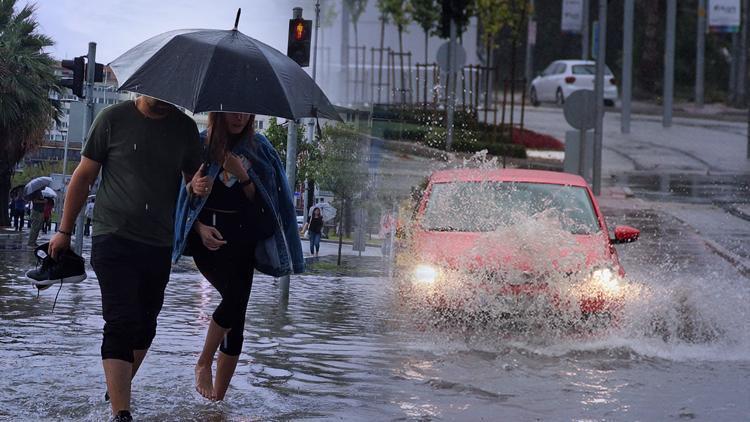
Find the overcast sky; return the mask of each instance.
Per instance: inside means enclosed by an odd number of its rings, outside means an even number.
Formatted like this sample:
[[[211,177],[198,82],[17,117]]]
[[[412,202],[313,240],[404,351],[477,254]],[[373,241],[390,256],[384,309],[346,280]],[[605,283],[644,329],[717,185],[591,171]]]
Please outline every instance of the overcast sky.
[[[97,42],[97,62],[108,63],[130,48],[154,35],[174,29],[195,28],[230,29],[233,25],[237,8],[243,8],[239,28],[242,32],[285,52],[287,41],[287,23],[292,14],[291,9],[295,6],[303,7],[305,17],[311,19],[314,8],[315,0],[72,0],[36,0],[37,18],[40,24],[40,31],[52,37],[57,44],[49,50],[55,58],[62,59],[87,54],[88,42]],[[19,4],[25,4],[27,0],[20,0]]]

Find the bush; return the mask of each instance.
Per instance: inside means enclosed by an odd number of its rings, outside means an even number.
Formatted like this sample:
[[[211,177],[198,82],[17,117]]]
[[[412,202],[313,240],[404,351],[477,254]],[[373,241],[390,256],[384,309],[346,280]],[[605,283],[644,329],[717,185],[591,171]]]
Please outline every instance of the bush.
[[[523,131],[523,136],[520,128],[513,127],[513,143],[515,144],[522,145],[527,148],[535,149],[539,149],[560,151],[564,151],[564,144],[557,139],[549,135],[541,134],[525,129]]]

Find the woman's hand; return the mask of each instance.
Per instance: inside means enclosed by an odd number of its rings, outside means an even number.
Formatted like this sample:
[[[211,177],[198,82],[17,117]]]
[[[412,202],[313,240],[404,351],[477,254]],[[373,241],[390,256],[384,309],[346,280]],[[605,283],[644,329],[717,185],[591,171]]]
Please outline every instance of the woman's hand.
[[[243,164],[241,157],[231,152],[226,154],[225,159],[223,166],[225,170],[233,175],[237,178],[239,182],[243,182],[249,179],[246,168]]]
[[[198,233],[204,246],[211,251],[215,251],[227,243],[223,238],[220,232],[214,227],[203,224],[199,222],[196,222],[195,226]]]
[[[208,175],[204,175],[205,168],[205,164],[202,164],[199,169],[194,175],[189,185],[189,189],[192,190],[192,193],[200,197],[206,197],[210,194],[213,182],[213,181]]]

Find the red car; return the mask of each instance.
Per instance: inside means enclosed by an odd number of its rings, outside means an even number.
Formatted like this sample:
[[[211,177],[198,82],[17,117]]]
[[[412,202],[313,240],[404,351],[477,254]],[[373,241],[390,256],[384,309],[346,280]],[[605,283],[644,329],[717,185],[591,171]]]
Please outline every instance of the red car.
[[[411,221],[400,229],[396,267],[402,295],[436,310],[450,313],[491,309],[494,317],[540,315],[546,318],[552,315],[588,319],[592,316],[606,315],[608,321],[621,308],[625,287],[624,274],[613,245],[637,240],[640,231],[631,227],[617,226],[611,239],[595,197],[583,178],[576,175],[548,171],[505,169],[460,169],[435,172],[431,177]]]

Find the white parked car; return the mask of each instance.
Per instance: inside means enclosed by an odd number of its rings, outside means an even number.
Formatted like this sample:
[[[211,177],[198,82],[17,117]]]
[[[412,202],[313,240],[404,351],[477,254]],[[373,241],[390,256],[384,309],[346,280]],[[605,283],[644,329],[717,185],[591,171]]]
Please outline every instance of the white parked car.
[[[561,106],[570,94],[578,90],[584,89],[593,90],[596,71],[596,62],[580,60],[559,60],[550,64],[540,75],[533,79],[530,88],[529,97],[532,105],[537,106],[542,102],[554,102]],[[618,90],[614,76],[609,68],[605,67],[604,105],[613,106],[618,97]]]

